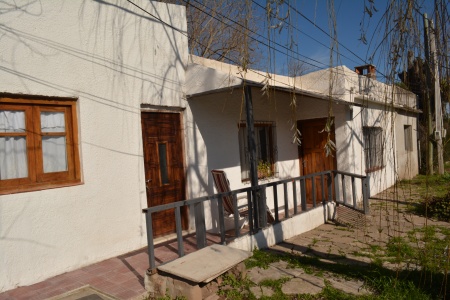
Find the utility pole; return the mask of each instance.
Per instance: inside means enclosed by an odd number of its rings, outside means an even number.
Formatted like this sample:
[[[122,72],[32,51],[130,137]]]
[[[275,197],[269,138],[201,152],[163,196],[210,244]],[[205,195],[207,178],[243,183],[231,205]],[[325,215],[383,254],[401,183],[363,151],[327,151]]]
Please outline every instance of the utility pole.
[[[426,66],[427,81],[425,95],[426,120],[427,128],[427,133],[426,137],[427,145],[427,157],[426,161],[427,169],[427,174],[431,175],[434,173],[433,168],[433,142],[431,138],[433,134],[433,130],[432,121],[430,92],[431,80],[430,64],[429,41],[429,28],[428,23],[427,14],[423,14],[424,22],[424,35],[425,53],[427,65]]]
[[[439,72],[438,57],[436,51],[436,39],[434,31],[433,21],[430,19],[430,30],[429,34],[430,42],[430,54],[434,71],[434,89],[435,111],[435,125],[434,138],[436,141],[437,146],[438,166],[438,173],[443,176],[444,173],[443,145],[442,140],[443,127],[442,120],[442,110],[440,88],[440,81]]]

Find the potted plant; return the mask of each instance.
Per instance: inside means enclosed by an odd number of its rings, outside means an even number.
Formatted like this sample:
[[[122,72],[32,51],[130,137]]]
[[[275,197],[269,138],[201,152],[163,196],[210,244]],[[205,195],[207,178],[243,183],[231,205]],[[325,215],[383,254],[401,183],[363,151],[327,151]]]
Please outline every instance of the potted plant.
[[[257,171],[259,180],[260,179],[267,178],[272,176],[272,172],[271,165],[270,163],[266,161],[261,160],[258,162]]]

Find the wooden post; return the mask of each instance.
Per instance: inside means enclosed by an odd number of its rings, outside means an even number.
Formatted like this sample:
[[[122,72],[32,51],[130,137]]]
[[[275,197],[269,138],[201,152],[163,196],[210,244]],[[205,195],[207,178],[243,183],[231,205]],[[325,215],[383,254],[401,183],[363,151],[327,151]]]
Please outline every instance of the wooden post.
[[[433,80],[434,78],[434,93],[435,115],[435,133],[434,138],[436,141],[438,164],[438,174],[443,175],[444,173],[444,160],[443,155],[442,132],[443,128],[442,119],[442,110],[440,88],[440,80],[438,64],[438,57],[436,51],[436,38],[435,38],[433,21],[430,21],[430,29],[429,33],[430,49],[431,66],[433,67],[434,73]]]
[[[254,128],[253,107],[252,102],[251,87],[245,84],[244,89],[244,93],[246,113],[246,118],[248,145],[248,150],[250,158],[250,176],[251,184],[252,188],[258,188],[257,162],[256,151],[256,146]],[[252,192],[253,210],[253,227],[255,232],[259,229],[261,225],[259,221],[260,198],[257,190],[253,189]]]
[[[427,174],[431,175],[434,173],[433,168],[433,148],[434,150],[432,138],[433,132],[432,120],[431,107],[431,101],[430,96],[429,89],[431,85],[430,63],[429,44],[429,28],[428,23],[427,14],[423,14],[424,22],[424,37],[425,51],[426,61],[427,85],[425,94],[426,96],[425,102],[426,113],[427,135],[426,139],[427,143],[427,159],[426,163],[427,167]]]

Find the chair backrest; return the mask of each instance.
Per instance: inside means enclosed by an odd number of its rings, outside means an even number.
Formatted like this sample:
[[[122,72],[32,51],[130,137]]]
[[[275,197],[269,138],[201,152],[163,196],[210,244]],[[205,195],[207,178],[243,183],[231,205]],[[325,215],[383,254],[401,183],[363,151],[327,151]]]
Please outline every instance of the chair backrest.
[[[214,183],[216,188],[219,193],[229,192],[231,191],[228,179],[225,172],[221,170],[212,170],[211,172],[213,177]],[[234,196],[232,195],[229,196],[224,196],[223,199],[223,204],[225,211],[229,214],[234,214],[233,205]]]

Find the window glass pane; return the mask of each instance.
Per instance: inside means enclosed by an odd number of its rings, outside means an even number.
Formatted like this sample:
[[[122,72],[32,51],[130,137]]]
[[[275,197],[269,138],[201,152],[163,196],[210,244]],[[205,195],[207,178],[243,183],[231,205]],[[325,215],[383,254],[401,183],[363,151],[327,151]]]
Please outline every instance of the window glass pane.
[[[28,177],[27,152],[26,154],[26,137],[0,137],[0,180],[18,178],[23,178]]]
[[[257,150],[259,153],[259,160],[265,162],[269,162],[268,147],[267,128],[265,127],[262,127],[258,128],[259,135],[258,136]]]
[[[0,132],[25,132],[25,112],[23,111],[18,111],[0,110]]]
[[[241,173],[241,178],[244,179],[248,179],[250,176],[250,170],[249,153],[247,145],[247,128],[243,126],[239,126],[239,149],[240,153]]]
[[[383,158],[383,132],[381,128],[377,127],[363,127],[364,141],[364,149],[366,165],[366,171],[371,171],[377,168],[382,168],[384,163]]]
[[[166,154],[167,148],[165,143],[160,143],[162,144],[158,144],[159,157],[160,169],[161,183],[164,184],[168,184],[169,182],[168,172],[167,157],[167,152]]]
[[[62,136],[63,137],[47,136],[42,136],[42,145],[43,161],[44,173],[56,172],[67,171],[68,167],[66,149],[66,138]]]
[[[65,132],[65,119],[64,112],[41,112],[41,131],[44,132]]]

